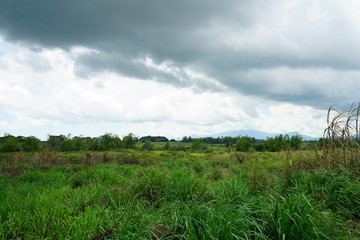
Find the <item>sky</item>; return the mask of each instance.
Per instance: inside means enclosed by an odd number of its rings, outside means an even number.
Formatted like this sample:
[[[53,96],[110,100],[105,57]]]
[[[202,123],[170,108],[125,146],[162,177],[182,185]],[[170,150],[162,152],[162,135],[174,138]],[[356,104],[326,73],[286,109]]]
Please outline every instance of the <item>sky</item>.
[[[297,132],[319,138],[326,127],[326,110],[336,102],[347,103],[359,100],[360,86],[360,2],[356,0],[341,1],[301,0],[154,0],[150,1],[128,0],[1,0],[0,5],[0,135],[7,133],[14,135],[35,136],[44,139],[49,135],[65,134],[92,136],[99,136],[107,132],[122,136],[132,133],[139,136],[152,135],[163,135],[173,138],[192,135],[205,135],[234,130],[257,130],[269,132]]]

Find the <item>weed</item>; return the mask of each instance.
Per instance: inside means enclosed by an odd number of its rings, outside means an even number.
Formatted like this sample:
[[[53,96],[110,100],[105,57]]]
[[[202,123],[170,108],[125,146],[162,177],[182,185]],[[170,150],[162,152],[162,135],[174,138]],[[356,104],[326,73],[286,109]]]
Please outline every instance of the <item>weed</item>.
[[[118,162],[118,164],[126,164],[133,165],[140,164],[139,158],[134,154],[126,154],[125,156],[124,154]]]

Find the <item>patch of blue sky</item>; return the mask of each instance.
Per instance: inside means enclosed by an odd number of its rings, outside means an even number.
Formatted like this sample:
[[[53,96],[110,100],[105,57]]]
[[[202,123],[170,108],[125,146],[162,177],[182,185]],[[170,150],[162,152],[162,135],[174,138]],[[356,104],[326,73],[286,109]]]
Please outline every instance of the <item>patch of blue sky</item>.
[[[11,115],[0,109],[0,121],[12,122],[10,121],[14,120],[14,117]]]
[[[0,57],[4,56],[6,52],[6,50],[5,46],[1,41],[0,39]]]
[[[260,107],[260,111],[263,115],[267,116],[271,116],[270,107],[269,105],[261,105]]]

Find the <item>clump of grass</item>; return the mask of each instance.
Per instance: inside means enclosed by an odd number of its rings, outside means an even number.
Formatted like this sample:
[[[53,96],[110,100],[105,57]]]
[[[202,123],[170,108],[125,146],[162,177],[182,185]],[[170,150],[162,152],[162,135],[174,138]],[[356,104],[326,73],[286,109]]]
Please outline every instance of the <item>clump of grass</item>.
[[[13,157],[13,164],[16,165],[17,165],[24,162],[29,162],[30,159],[26,156],[25,156],[24,152],[17,152]]]
[[[352,169],[359,172],[360,168],[360,147],[359,143],[360,137],[360,127],[359,123],[360,111],[360,102],[356,105],[353,103],[348,110],[339,110],[335,108],[336,105],[331,106],[328,111],[327,120],[328,127],[324,131],[325,143],[323,147],[323,155],[321,159],[323,164],[325,164],[334,169],[337,168],[345,168]]]
[[[113,160],[115,158],[107,152],[105,152],[101,154],[99,153],[93,153],[95,154],[86,153],[84,159],[83,158],[83,163],[89,166],[94,166],[98,164],[105,163],[107,163]]]
[[[218,166],[222,168],[229,168],[230,165],[229,162],[230,159],[228,154],[217,154],[213,156],[212,157],[212,161],[213,159],[212,165],[214,166]]]
[[[201,175],[205,172],[206,168],[206,166],[202,163],[198,161],[197,161],[193,163],[192,166],[194,170],[197,175]]]
[[[270,211],[266,215],[268,224],[267,235],[272,239],[305,239],[303,240],[312,239],[331,239],[328,235],[330,231],[329,226],[329,220],[324,213],[320,212],[315,204],[311,203],[309,197],[302,194],[297,195],[291,195],[287,198],[283,197],[273,199],[273,203]],[[323,224],[327,223],[327,225]]]
[[[171,230],[169,226],[162,224],[157,224],[152,227],[150,232],[154,235],[153,236],[151,239],[175,239],[177,238],[172,238],[171,235],[170,230]]]
[[[124,155],[119,159],[118,164],[123,165],[121,164],[133,165],[140,164],[140,162],[138,156],[134,154],[127,154],[125,155]]]
[[[6,174],[10,177],[13,178],[22,174],[26,173],[28,169],[22,166],[16,166],[12,165],[12,166],[3,167],[1,170],[1,173],[5,173]]]
[[[240,154],[239,152],[235,152],[235,150],[232,154],[232,155],[236,160],[237,162],[241,164],[245,162],[247,159],[248,161],[248,155],[244,154]]]
[[[19,162],[11,167],[24,167],[27,173],[11,178],[6,174],[0,174],[0,239],[81,239],[85,237],[89,239],[255,239],[259,240],[282,239],[355,239],[359,235],[357,230],[359,219],[359,178],[357,174],[344,168],[340,170],[329,170],[331,165],[320,168],[322,164],[316,158],[315,152],[250,153],[238,153],[246,159],[240,163],[230,152],[215,152],[211,154],[197,153],[125,150],[118,153],[89,153],[89,164],[84,164],[80,161],[69,161],[75,158],[88,157],[83,153],[62,154],[57,157],[67,159],[67,164],[53,165],[56,161],[50,161],[51,171],[44,171],[31,161],[31,155],[19,156]],[[111,162],[115,155],[117,162]],[[134,155],[137,161],[131,160]],[[302,164],[305,160],[311,163]]]
[[[224,179],[224,171],[223,169],[219,167],[215,167],[208,176],[208,178],[214,181],[219,181]]]
[[[67,162],[64,158],[60,157],[58,153],[54,151],[48,150],[50,149],[46,149],[42,151],[36,153],[32,156],[31,161],[32,162],[41,166],[46,166],[48,167],[62,165],[67,164]]]
[[[252,164],[251,162],[249,166],[247,166],[247,174],[246,172],[247,180],[250,192],[255,194],[256,193],[262,193],[266,191],[270,185],[270,184],[273,179],[273,175],[268,172],[259,164],[258,159],[254,158]]]
[[[133,195],[148,202],[149,206],[150,205],[162,199],[164,195],[166,187],[167,181],[166,177],[167,173],[168,172],[162,172],[152,169],[146,169],[146,171],[141,171],[139,181],[135,182],[132,188],[133,190]]]

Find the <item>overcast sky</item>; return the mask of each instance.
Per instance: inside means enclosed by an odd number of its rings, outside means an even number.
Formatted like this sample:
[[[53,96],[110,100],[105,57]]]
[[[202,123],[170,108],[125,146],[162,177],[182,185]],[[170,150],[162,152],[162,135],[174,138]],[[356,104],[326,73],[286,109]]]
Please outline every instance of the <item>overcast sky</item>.
[[[360,91],[360,1],[316,0],[143,0],[0,0],[0,134],[33,135],[44,139],[49,134],[64,134],[96,136],[109,132],[122,136],[131,132],[137,135],[164,135],[170,137],[179,137],[192,134],[209,134],[232,130],[253,129],[270,132],[286,132],[295,131],[315,137],[321,136],[326,124],[326,109],[335,102],[351,102],[358,99]]]

